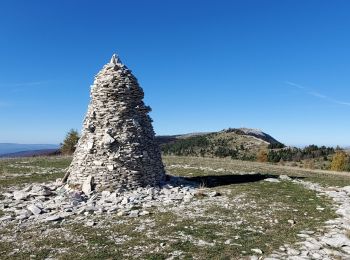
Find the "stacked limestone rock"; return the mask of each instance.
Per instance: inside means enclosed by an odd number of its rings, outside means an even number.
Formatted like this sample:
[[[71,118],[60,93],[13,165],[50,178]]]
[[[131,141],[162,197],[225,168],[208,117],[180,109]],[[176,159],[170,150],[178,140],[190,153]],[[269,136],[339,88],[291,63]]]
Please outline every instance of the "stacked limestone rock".
[[[91,87],[91,99],[83,126],[82,135],[80,139],[72,162],[64,179],[70,187],[81,188],[87,194],[91,188],[98,191],[105,190],[134,189],[138,187],[159,185],[165,176],[159,148],[155,141],[152,121],[148,114],[150,108],[143,103],[144,94],[136,79],[128,68],[122,64],[119,58],[114,54],[110,62],[96,75],[94,83]]]

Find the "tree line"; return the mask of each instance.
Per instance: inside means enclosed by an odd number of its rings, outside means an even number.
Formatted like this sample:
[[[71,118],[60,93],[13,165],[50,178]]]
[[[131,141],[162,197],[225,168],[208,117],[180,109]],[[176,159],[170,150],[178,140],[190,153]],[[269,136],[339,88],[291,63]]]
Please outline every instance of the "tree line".
[[[301,148],[290,147],[282,149],[275,150],[273,149],[268,151],[267,156],[267,161],[270,162],[276,163],[282,161],[280,160],[287,161],[291,161],[300,162],[301,160],[318,158],[323,157],[325,161],[326,160],[327,160],[329,155],[333,155],[335,153],[335,149],[331,147],[327,147],[323,146],[319,147],[316,145],[310,145],[306,147],[301,149]]]

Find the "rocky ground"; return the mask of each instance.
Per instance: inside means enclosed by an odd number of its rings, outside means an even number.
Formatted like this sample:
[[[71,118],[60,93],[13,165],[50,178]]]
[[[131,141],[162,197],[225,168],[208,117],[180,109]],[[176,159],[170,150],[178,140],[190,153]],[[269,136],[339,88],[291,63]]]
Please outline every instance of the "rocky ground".
[[[73,191],[55,181],[56,174],[51,174],[49,179],[37,175],[36,171],[47,171],[47,167],[63,173],[68,161],[40,161],[32,160],[27,163],[16,161],[0,162],[0,170],[6,172],[7,177],[0,181],[0,224],[1,228],[0,245],[1,259],[121,259],[130,258],[153,259],[216,259],[220,258],[247,259],[343,259],[350,258],[350,242],[348,236],[350,210],[350,179],[335,176],[331,178],[320,175],[305,175],[305,173],[283,174],[266,174],[263,169],[251,171],[253,165],[247,165],[248,172],[244,173],[241,168],[234,172],[223,160],[219,167],[213,167],[213,163],[193,162],[184,165],[181,158],[165,158],[168,173],[186,178],[173,177],[160,188],[146,188],[122,194],[112,191],[106,191],[101,193]],[[20,182],[28,169],[31,173],[26,182]]]
[[[5,214],[0,220],[0,224],[4,225],[8,222],[30,223],[34,221],[39,222],[61,221],[70,216],[83,215],[87,216],[91,214],[115,214],[118,216],[125,216],[136,217],[149,214],[148,208],[164,206],[190,202],[195,195],[197,183],[190,182],[178,177],[172,177],[160,187],[151,187],[141,188],[131,191],[103,191],[100,193],[95,192],[89,187],[83,187],[83,191],[79,191],[69,188],[68,185],[62,185],[61,179],[57,179],[56,182],[26,185],[23,189],[18,190],[16,186],[8,188],[2,195],[2,210]],[[216,191],[207,193],[208,196],[213,197],[217,195]],[[88,221],[88,225],[94,225],[92,221]]]
[[[301,231],[298,235],[301,241],[296,243],[293,245],[285,244],[268,257],[263,259],[345,259],[350,259],[350,241],[349,237],[350,217],[350,186],[346,186],[341,188],[337,187],[331,187],[325,188],[318,184],[299,180],[293,180],[293,182],[303,186],[307,189],[314,190],[319,194],[331,198],[334,203],[334,209],[338,215],[337,218],[326,221],[324,226],[319,227],[323,231],[317,234],[313,231],[305,230]],[[320,207],[316,209],[319,210],[321,215],[324,208]]]

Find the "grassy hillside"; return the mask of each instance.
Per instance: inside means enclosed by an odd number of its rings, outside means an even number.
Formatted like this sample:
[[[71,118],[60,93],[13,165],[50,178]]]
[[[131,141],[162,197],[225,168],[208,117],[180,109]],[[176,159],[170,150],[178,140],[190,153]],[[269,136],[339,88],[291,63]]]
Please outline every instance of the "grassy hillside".
[[[310,145],[303,148],[287,147],[269,135],[259,130],[244,128],[238,129],[229,129],[218,132],[187,135],[169,136],[157,137],[161,147],[163,155],[204,157],[215,158],[228,158],[249,161],[269,162],[270,163],[296,167],[303,168],[329,170],[331,166],[332,159],[337,149],[330,147]]]
[[[162,153],[166,155],[189,156],[216,157],[224,158],[225,157],[231,157],[232,159],[255,160],[257,153],[261,150],[266,150],[272,147],[281,147],[285,146],[270,136],[260,131],[251,129],[241,128],[243,129],[229,129],[218,132],[183,136],[168,137],[168,138],[163,137],[161,144]]]

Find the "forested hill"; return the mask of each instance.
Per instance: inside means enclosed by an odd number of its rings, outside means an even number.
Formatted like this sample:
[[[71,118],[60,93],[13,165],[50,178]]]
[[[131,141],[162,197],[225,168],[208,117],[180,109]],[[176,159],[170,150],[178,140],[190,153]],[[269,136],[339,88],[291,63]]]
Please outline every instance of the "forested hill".
[[[243,128],[237,129],[233,128],[222,130],[222,131],[210,133],[201,133],[172,136],[158,136],[157,139],[160,143],[163,154],[168,155],[198,156],[219,157],[229,157],[237,159],[254,160],[258,151],[263,150],[261,149],[283,148],[284,145],[269,135],[261,131],[253,129]]]

